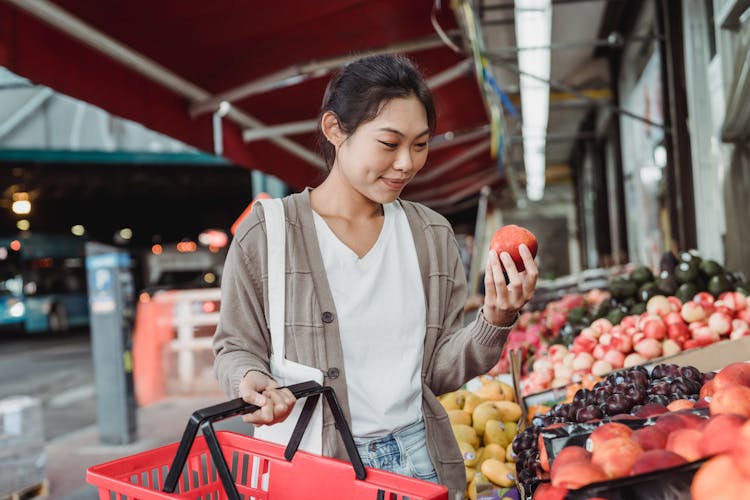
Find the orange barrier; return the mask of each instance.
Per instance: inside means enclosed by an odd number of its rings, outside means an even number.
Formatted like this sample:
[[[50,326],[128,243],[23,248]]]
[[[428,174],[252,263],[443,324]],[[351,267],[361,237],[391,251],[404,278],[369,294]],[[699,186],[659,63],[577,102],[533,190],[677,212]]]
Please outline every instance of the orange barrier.
[[[139,406],[149,405],[165,397],[166,393],[166,382],[162,359],[164,346],[173,340],[176,334],[172,323],[174,303],[170,301],[158,301],[138,301],[133,339],[133,373],[135,396]]]

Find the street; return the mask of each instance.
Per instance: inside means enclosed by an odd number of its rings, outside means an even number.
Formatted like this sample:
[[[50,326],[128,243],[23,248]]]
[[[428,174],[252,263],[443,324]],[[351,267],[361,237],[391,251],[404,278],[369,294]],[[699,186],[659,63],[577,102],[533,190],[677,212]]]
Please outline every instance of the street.
[[[26,395],[40,398],[42,403],[45,438],[46,442],[96,423],[96,404],[89,332],[86,330],[62,335],[33,335],[0,337],[0,398],[16,395]]]

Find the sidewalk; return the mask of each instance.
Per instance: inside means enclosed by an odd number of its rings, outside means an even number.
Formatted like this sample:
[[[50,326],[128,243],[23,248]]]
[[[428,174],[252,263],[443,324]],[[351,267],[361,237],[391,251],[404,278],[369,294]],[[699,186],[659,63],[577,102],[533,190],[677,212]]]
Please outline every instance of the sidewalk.
[[[46,473],[49,483],[49,499],[72,500],[95,500],[99,498],[95,487],[86,483],[85,474],[88,467],[157,447],[179,441],[190,416],[195,410],[225,401],[219,396],[171,397],[146,407],[137,408],[137,440],[133,443],[121,446],[103,445],[99,442],[98,430],[96,424],[53,440],[46,445]],[[241,417],[234,417],[218,424],[215,428],[232,430],[238,432],[247,432],[248,425],[241,421]]]

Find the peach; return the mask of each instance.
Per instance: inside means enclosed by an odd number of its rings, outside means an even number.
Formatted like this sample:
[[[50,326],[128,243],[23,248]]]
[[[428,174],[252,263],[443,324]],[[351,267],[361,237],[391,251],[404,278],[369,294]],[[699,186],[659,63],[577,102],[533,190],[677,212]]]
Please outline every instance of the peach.
[[[635,353],[630,353],[625,357],[623,365],[626,369],[627,368],[643,364],[647,362],[647,359],[639,354]]]
[[[551,470],[554,474],[554,469],[568,463],[581,462],[588,462],[591,458],[591,453],[581,446],[570,445],[563,448],[553,459],[551,465]]]
[[[653,471],[685,464],[686,460],[678,454],[664,450],[655,449],[653,450],[645,451],[636,461],[633,465],[631,471],[631,475],[637,475]]]
[[[592,455],[591,463],[600,467],[609,478],[617,478],[629,475],[631,468],[639,456],[644,453],[640,445],[629,437],[615,437],[599,445],[594,451]]]
[[[750,422],[746,422],[740,429],[735,444],[732,448],[729,454],[732,458],[738,469],[748,478],[750,478]]]
[[[702,436],[699,444],[702,452],[706,456],[729,452],[738,440],[741,429],[747,418],[733,414],[720,414],[710,418],[702,432]]]
[[[691,486],[691,497],[695,499],[709,498],[714,499],[737,499],[744,498],[750,488],[750,480],[740,474],[737,467],[729,455],[719,455],[709,460],[700,467],[694,477]]]
[[[634,432],[631,428],[624,424],[613,422],[609,422],[597,427],[589,436],[586,442],[586,449],[593,452],[603,443],[611,439],[619,437],[628,437]]]
[[[748,417],[750,417],[750,388],[743,385],[731,385],[715,391],[711,399],[710,408],[711,415],[726,413],[732,413]],[[716,387],[716,379],[714,379],[714,387]]]
[[[660,428],[654,425],[650,425],[634,431],[631,437],[635,442],[639,444],[644,451],[648,451],[654,449],[665,449],[667,438],[667,433]]]
[[[729,385],[741,385],[750,387],[750,363],[742,362],[728,364],[720,371],[716,375],[713,380],[715,390],[721,389]]]
[[[681,410],[686,409],[690,409],[694,408],[694,402],[688,399],[678,399],[671,402],[667,405],[667,409],[672,412]]]
[[[692,413],[686,412],[670,412],[662,415],[657,418],[655,425],[668,434],[681,429],[693,429],[705,420],[701,417]]]
[[[552,486],[569,489],[577,489],[592,483],[608,480],[608,478],[604,471],[599,467],[589,462],[575,462],[565,464],[557,469],[556,474],[551,476]]]
[[[536,489],[533,494],[533,500],[564,500],[568,490],[564,488],[555,487],[550,483],[541,483]]]
[[[651,402],[644,404],[641,408],[636,411],[635,416],[642,418],[649,418],[658,415],[664,414],[668,412],[667,408],[663,405],[655,402]]]
[[[666,451],[671,451],[683,457],[689,462],[695,461],[705,456],[700,447],[700,443],[702,436],[702,432],[698,430],[685,428],[676,430],[672,432],[668,435],[667,442],[665,448]]]
[[[550,468],[546,446],[544,444],[543,435],[541,432],[538,436],[539,461],[541,466],[544,471],[549,472]]]
[[[713,380],[710,380],[703,384],[699,392],[699,398],[702,399],[708,397],[708,398],[712,397],[715,390]]]

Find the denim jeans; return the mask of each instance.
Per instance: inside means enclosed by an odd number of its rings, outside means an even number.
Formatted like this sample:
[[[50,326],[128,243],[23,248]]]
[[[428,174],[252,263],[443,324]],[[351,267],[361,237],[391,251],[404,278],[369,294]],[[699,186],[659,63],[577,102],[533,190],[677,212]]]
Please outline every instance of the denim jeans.
[[[422,419],[386,436],[372,439],[362,438],[355,438],[357,449],[365,466],[387,471],[431,482],[438,483],[438,478],[427,449],[425,427]]]

